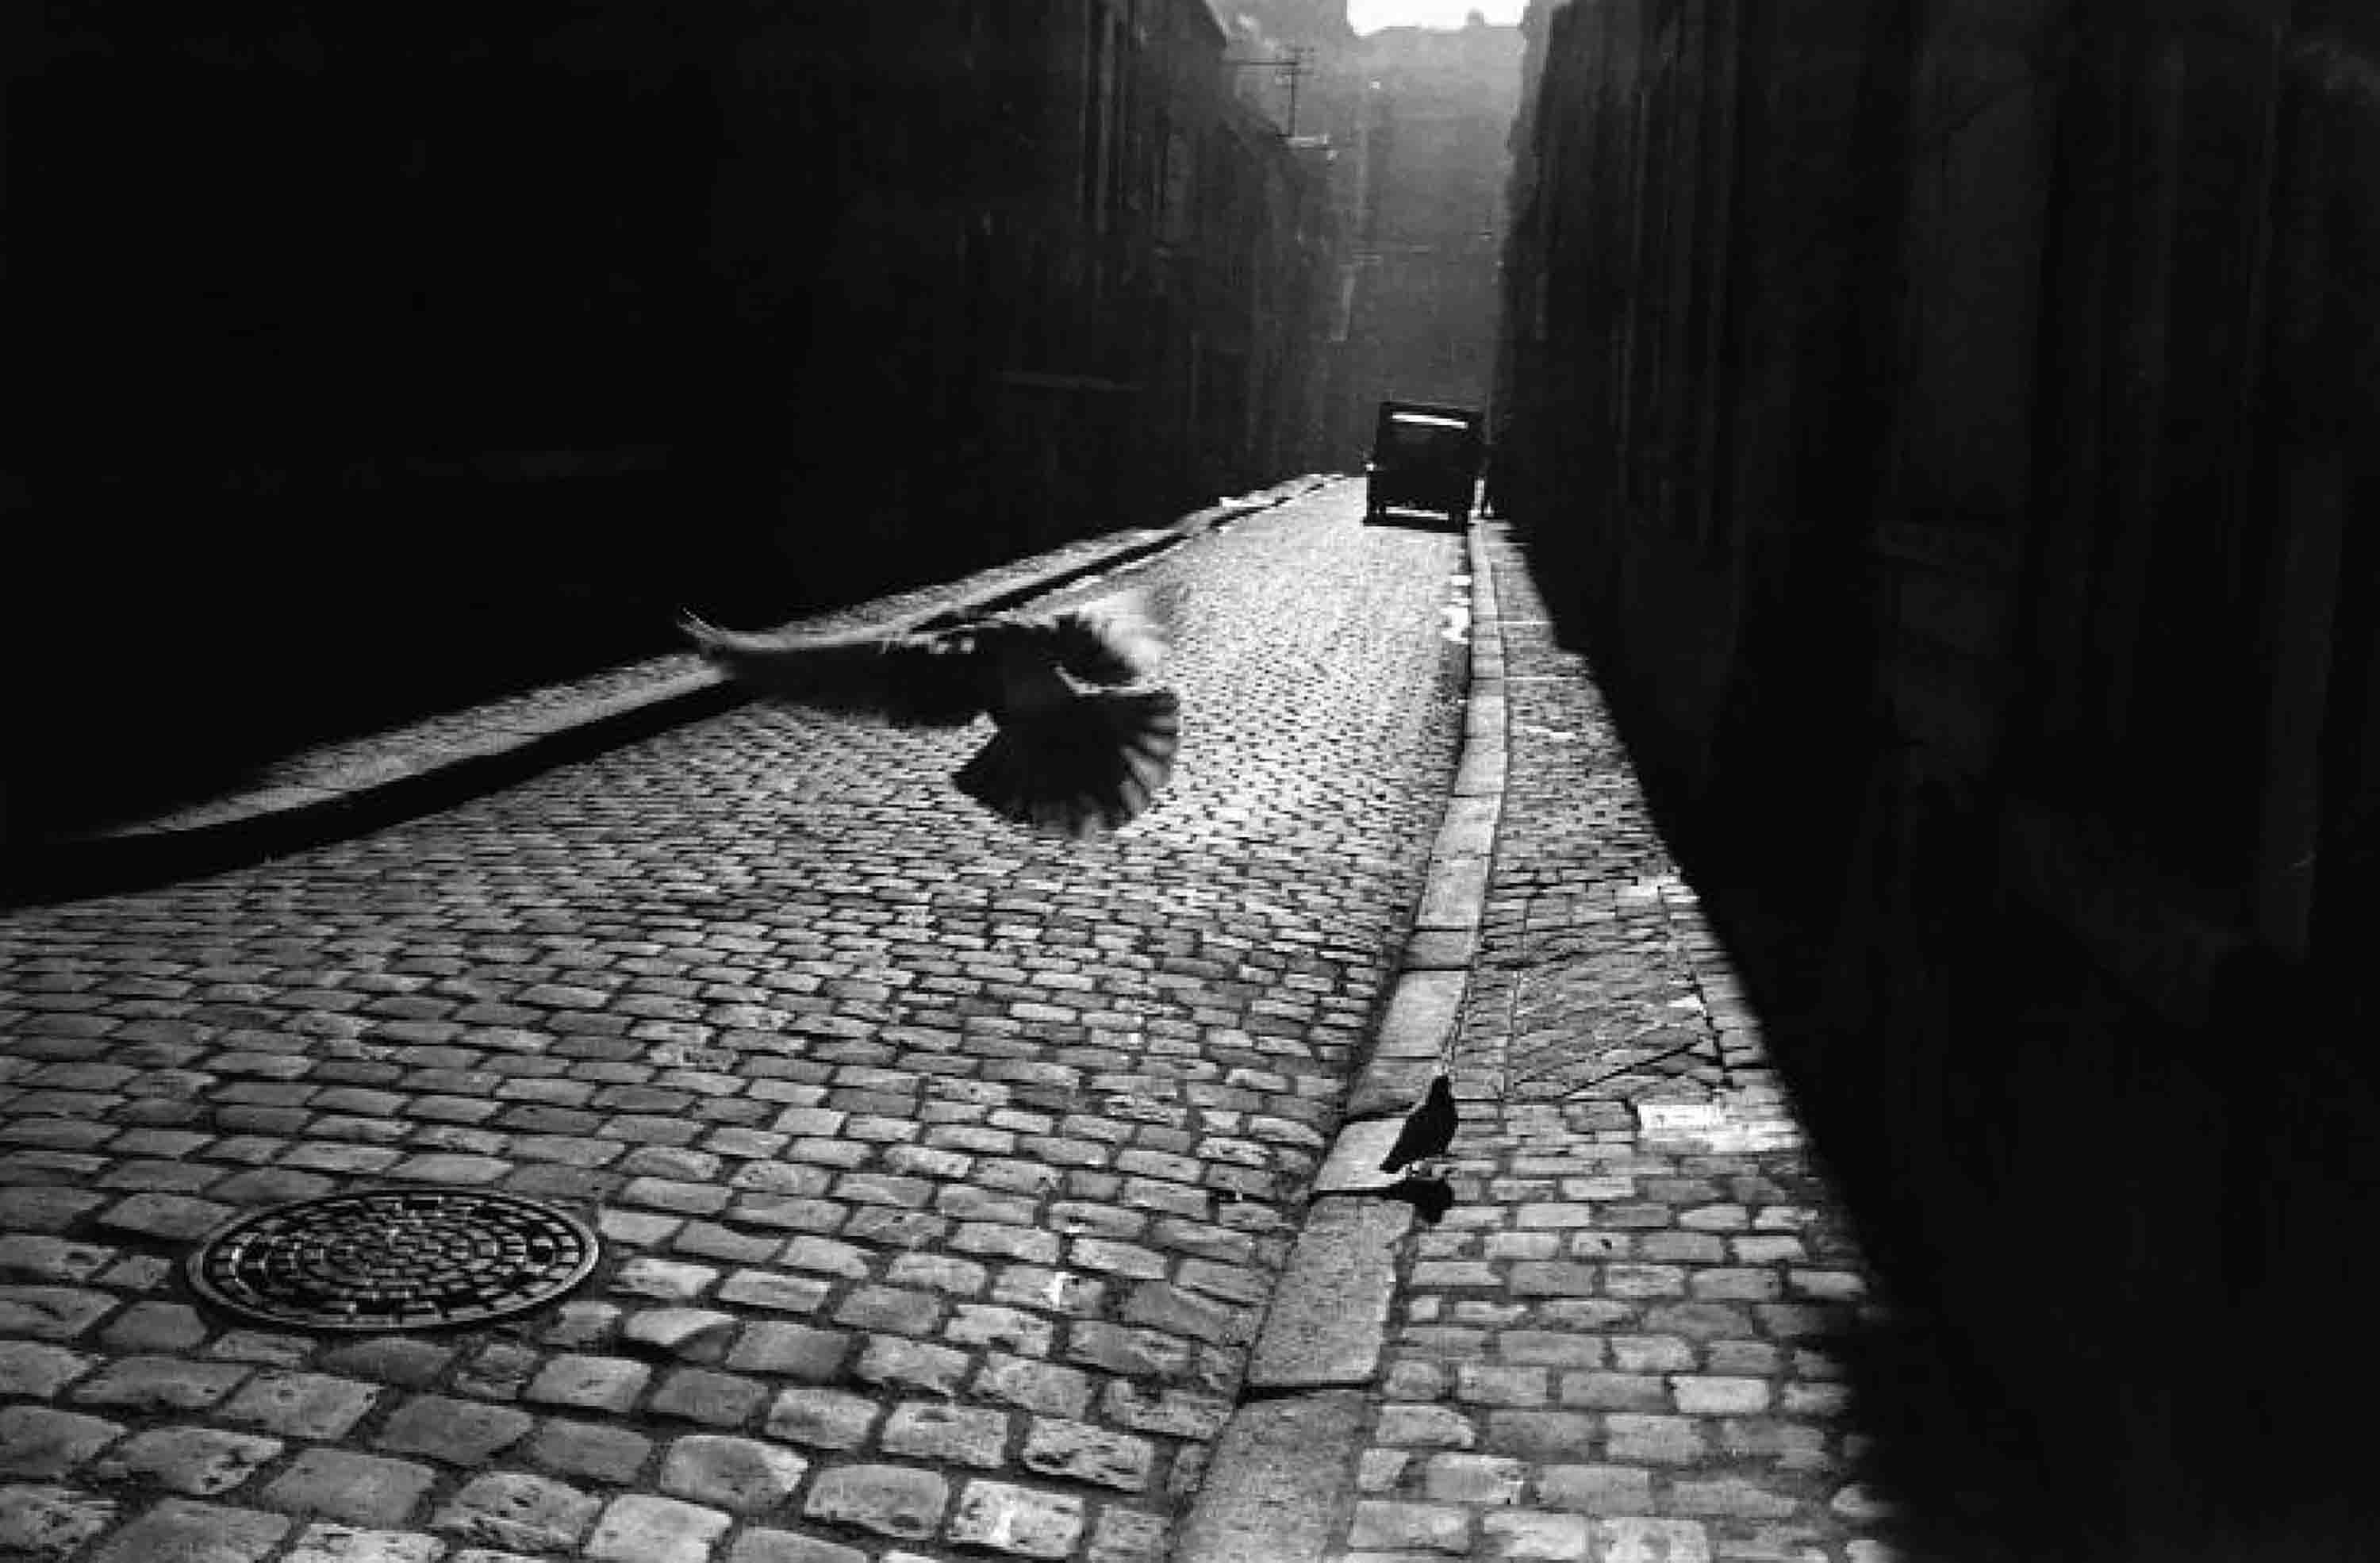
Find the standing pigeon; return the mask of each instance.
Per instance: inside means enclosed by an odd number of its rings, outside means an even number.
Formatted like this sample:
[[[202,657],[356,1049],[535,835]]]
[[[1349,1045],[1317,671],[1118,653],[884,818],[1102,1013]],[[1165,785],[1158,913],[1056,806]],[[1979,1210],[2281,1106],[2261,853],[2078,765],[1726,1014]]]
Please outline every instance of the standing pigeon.
[[[1140,815],[1170,778],[1179,738],[1178,698],[1172,690],[1148,685],[1168,650],[1167,636],[1140,591],[1047,616],[1000,613],[930,632],[819,634],[731,632],[686,616],[680,624],[706,660],[768,697],[845,713],[872,715],[899,725],[957,726],[988,714],[999,731],[953,776],[959,789],[1011,821],[1082,839],[1115,828]]]
[[[1380,1171],[1394,1172],[1413,1163],[1437,1159],[1450,1148],[1458,1126],[1457,1114],[1447,1076],[1441,1073],[1433,1078],[1422,1100],[1408,1115],[1391,1148],[1379,1165]]]

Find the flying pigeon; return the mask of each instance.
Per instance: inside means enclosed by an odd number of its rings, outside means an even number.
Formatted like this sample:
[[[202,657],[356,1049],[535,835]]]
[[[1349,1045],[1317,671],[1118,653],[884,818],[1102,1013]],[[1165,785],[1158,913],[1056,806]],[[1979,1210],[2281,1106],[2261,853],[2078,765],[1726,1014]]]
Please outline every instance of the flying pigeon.
[[[1390,1150],[1379,1165],[1379,1171],[1395,1172],[1413,1163],[1432,1160],[1443,1156],[1451,1145],[1458,1125],[1457,1113],[1446,1075],[1434,1076],[1422,1101],[1409,1113]]]
[[[824,634],[726,631],[686,614],[680,624],[707,661],[769,698],[913,726],[956,727],[988,714],[998,731],[953,777],[960,790],[1010,821],[1081,839],[1123,825],[1141,814],[1170,778],[1179,738],[1178,697],[1149,683],[1168,651],[1168,636],[1138,591],[1049,615],[997,614],[929,632]]]

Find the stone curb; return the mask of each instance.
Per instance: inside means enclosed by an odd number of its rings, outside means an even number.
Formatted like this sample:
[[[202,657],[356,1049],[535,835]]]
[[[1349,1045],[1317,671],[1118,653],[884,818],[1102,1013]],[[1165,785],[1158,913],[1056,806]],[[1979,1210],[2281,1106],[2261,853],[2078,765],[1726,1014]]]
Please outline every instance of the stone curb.
[[[1471,577],[1470,661],[1464,734],[1453,791],[1441,821],[1401,971],[1372,1052],[1349,1096],[1344,1115],[1350,1124],[1409,1112],[1443,1060],[1459,1021],[1485,903],[1506,773],[1505,709],[1500,619],[1489,563],[1476,525],[1467,538]]]
[[[1393,1300],[1398,1247],[1410,1230],[1413,1213],[1403,1203],[1330,1193],[1315,1201],[1270,1300],[1253,1351],[1244,1394],[1266,1399],[1305,1391],[1367,1388],[1378,1373],[1385,1344],[1386,1319]]]
[[[1206,1478],[1176,1543],[1176,1563],[1296,1563],[1319,1557],[1353,1513],[1354,1484],[1351,1468],[1365,1436],[1368,1407],[1362,1392],[1340,1390],[1245,1405],[1234,1413],[1218,1438]]]
[[[1358,1461],[1367,1436],[1372,1387],[1384,1355],[1400,1245],[1412,1228],[1412,1207],[1377,1195],[1395,1181],[1377,1169],[1406,1114],[1445,1061],[1458,1026],[1486,898],[1506,772],[1502,646],[1492,572],[1477,522],[1467,532],[1471,590],[1469,684],[1463,752],[1396,984],[1313,1192],[1316,1197],[1263,1316],[1240,1403],[1224,1426],[1172,1555],[1172,1563],[1319,1563],[1354,1515]]]
[[[247,866],[364,833],[461,804],[544,772],[734,709],[750,698],[710,669],[699,669],[631,694],[591,697],[560,712],[535,718],[534,729],[492,733],[447,742],[433,754],[377,769],[350,787],[271,789],[263,806],[237,817],[180,829],[144,829],[0,848],[0,907],[43,904],[131,891]],[[1198,511],[1161,528],[1149,528],[1110,549],[978,596],[957,595],[931,610],[902,615],[882,626],[892,634],[1006,609],[1121,567],[1140,563],[1240,518],[1278,506],[1338,479],[1313,474]]]

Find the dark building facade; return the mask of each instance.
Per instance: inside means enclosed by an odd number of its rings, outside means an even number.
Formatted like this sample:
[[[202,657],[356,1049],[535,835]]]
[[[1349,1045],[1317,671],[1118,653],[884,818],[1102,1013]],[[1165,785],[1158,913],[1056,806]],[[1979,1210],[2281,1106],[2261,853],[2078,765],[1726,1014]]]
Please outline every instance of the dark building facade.
[[[269,0],[175,8],[59,0],[1,22],[0,302],[12,412],[0,469],[10,549],[12,645],[28,656],[95,622],[112,632],[57,689],[19,701],[20,753],[48,751],[48,782],[11,764],[18,809],[111,739],[82,713],[166,648],[223,690],[223,707],[178,736],[186,751],[252,739],[308,701],[274,681],[293,640],[345,636],[350,656],[416,659],[390,677],[427,682],[426,622],[459,660],[492,661],[535,644],[597,657],[651,643],[681,603],[732,618],[786,612],[1121,525],[1154,520],[1312,466],[1331,215],[1319,173],[1232,91],[1221,28],[1205,0],[931,0],[898,6],[604,5],[328,8]]]
[[[1552,576],[1574,642],[1593,651],[1625,732],[1789,1042],[1783,1058],[1903,1302],[1946,1324],[1969,1370],[1962,1474],[1936,1484],[1934,1518],[1959,1514],[1958,1484],[2082,1522],[2032,1557],[2350,1557],[2374,1509],[2313,1409],[2374,1375],[2231,1345],[2321,1335],[2355,1315],[2374,1267],[2321,1235],[2372,1230],[2379,1109],[2361,929],[2374,884],[2379,582],[2362,525],[2380,497],[2380,26],[2363,5],[1731,4],[1707,0],[1573,0],[1531,7],[1499,360],[1497,497]]]

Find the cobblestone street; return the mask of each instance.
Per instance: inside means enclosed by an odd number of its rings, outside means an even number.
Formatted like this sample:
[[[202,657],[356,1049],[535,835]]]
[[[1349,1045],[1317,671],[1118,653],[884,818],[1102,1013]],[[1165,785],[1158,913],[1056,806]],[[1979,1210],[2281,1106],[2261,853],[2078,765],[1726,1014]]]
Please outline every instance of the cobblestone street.
[[[1556,644],[1524,556],[1498,522],[1455,536],[1360,523],[1361,490],[1344,483],[1295,498],[1049,601],[1147,584],[1176,617],[1185,747],[1162,805],[1104,844],[1055,844],[996,824],[947,784],[980,732],[902,731],[746,707],[400,827],[220,877],[0,919],[0,1556],[67,1563],[502,1563],[553,1556],[650,1563],[905,1563],[1010,1557],[1095,1563],[1415,1563],[1446,1557],[1585,1563],[1889,1563],[1888,1507],[1866,1483],[1840,1345],[1883,1317],[1767,1062],[1759,1024],[1658,831],[1586,665]],[[181,1267],[200,1239],[257,1208],[310,1196],[393,1191],[533,1199],[601,1234],[598,1267],[561,1303],[434,1330],[286,1332],[226,1313]],[[1423,1081],[1444,1069],[1461,1107],[1442,1213],[1386,1199],[1375,1164]],[[554,1248],[536,1216],[502,1241]]]
[[[923,5],[134,6],[69,0],[0,14],[0,310],[21,396],[0,472],[10,697],[0,753],[0,1563],[2380,1563],[2380,1495],[2342,1412],[2380,1400],[2380,1358],[2357,1353],[2380,1263],[2380,1009],[2364,917],[2380,903],[2380,533],[2356,525],[2380,486],[2380,6],[1720,6],[1578,0],[946,0]]]
[[[1463,650],[1439,633],[1463,545],[1453,535],[1359,525],[1360,489],[1342,484],[1198,540],[1136,572],[1177,607],[1184,759],[1162,805],[1110,843],[1058,845],[1011,832],[950,790],[947,775],[982,738],[747,708],[416,822],[218,878],[0,918],[0,1557],[119,1563],[481,1563],[553,1554],[645,1563],[832,1563],[995,1556],[1153,1561],[1221,1424],[1411,915],[1463,729]],[[392,1184],[507,1192],[574,1212],[603,1238],[601,1266],[567,1302],[511,1324],[358,1339],[261,1330],[194,1303],[177,1265],[198,1238],[250,1206]]]

